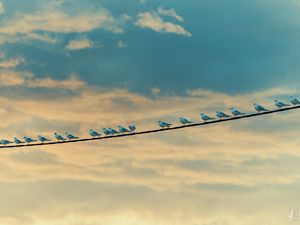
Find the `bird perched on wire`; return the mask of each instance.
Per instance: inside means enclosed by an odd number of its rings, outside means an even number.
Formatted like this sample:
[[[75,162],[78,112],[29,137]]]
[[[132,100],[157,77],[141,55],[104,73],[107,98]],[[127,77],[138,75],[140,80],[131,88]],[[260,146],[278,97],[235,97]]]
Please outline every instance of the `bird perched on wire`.
[[[214,118],[209,116],[204,113],[201,113],[200,115],[201,119],[205,122],[216,119]]]
[[[232,114],[232,115],[237,116],[245,115],[247,113],[240,112],[237,108],[233,107],[231,107],[230,110]]]
[[[19,139],[15,137],[14,139],[14,143],[18,144],[17,145],[26,143],[24,142]]]
[[[112,128],[107,128],[110,134],[118,134],[119,132]]]
[[[5,139],[2,139],[0,142],[0,144],[5,145],[13,143],[13,142],[10,141]]]
[[[173,124],[168,123],[164,121],[158,121],[158,125],[162,128],[168,128]]]
[[[254,103],[253,105],[255,109],[258,113],[261,112],[265,112],[270,111],[261,105],[257,103]]]
[[[66,139],[61,135],[59,133],[55,132],[54,134],[55,138],[59,141],[65,141],[68,139]]]
[[[121,125],[119,125],[118,128],[120,133],[128,133],[131,131]]]
[[[51,140],[43,136],[39,135],[38,136],[38,140],[43,143],[46,142],[51,141]]]
[[[290,102],[294,105],[300,105],[300,101],[296,98],[294,96],[290,96],[289,99]]]
[[[279,108],[290,106],[290,105],[276,99],[277,100],[274,100],[275,107],[276,106]]]
[[[179,118],[180,124],[181,122],[184,126],[185,125],[193,123],[193,122],[186,118],[182,117]]]
[[[24,141],[28,143],[28,144],[33,142],[37,142],[38,141],[27,136],[23,136],[25,137],[22,139],[26,140]]]
[[[98,137],[102,135],[101,134],[92,129],[91,128],[89,132],[90,136],[94,137]]]
[[[132,125],[129,125],[129,128],[131,132],[134,132],[136,130],[136,126],[134,124],[130,124]]]
[[[103,133],[106,135],[110,135],[111,134],[108,128],[103,128]]]
[[[231,117],[225,113],[221,111],[218,111],[217,110],[216,115],[219,119],[227,118]]]
[[[75,136],[72,134],[68,132],[65,132],[66,137],[70,140],[77,139],[79,139],[79,137]]]

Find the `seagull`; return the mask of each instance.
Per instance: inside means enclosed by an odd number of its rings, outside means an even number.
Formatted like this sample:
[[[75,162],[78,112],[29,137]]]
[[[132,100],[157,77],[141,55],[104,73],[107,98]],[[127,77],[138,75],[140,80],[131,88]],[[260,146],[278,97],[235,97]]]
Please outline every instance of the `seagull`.
[[[183,125],[190,124],[193,122],[188,119],[183,117],[180,117],[179,120]]]
[[[108,128],[103,128],[103,133],[106,135],[110,135],[111,133]]]
[[[239,116],[244,115],[247,113],[243,113],[239,111],[239,110],[234,107],[231,107],[230,109],[232,114],[235,116]]]
[[[300,101],[296,98],[294,96],[290,96],[289,98],[290,102],[294,105],[300,105]]]
[[[70,140],[74,139],[78,139],[80,137],[75,136],[72,134],[68,132],[65,132],[66,137]]]
[[[15,137],[14,140],[14,141],[17,145],[25,143],[25,142],[22,141]]]
[[[115,130],[116,129],[111,128],[108,128],[108,130],[110,133],[111,134],[117,134],[120,133]]]
[[[24,137],[25,142],[29,143],[28,144],[33,142],[37,142],[37,140],[35,140],[29,137],[25,136]]]
[[[61,135],[60,134],[55,132],[54,134],[55,138],[59,141],[65,141],[68,139],[66,139]]]
[[[279,108],[290,106],[290,105],[285,103],[281,101],[278,101],[277,99],[275,100],[274,101],[275,106],[277,106]]]
[[[131,132],[134,132],[136,130],[136,126],[134,124],[130,124],[132,125],[129,125],[129,128]]]
[[[89,134],[93,137],[97,137],[101,136],[101,134],[92,129],[90,129]]]
[[[8,140],[2,139],[0,142],[0,144],[5,145],[13,143],[14,142],[12,142]]]
[[[158,125],[162,128],[166,128],[165,127],[169,128],[172,124],[162,121],[158,121]]]
[[[219,119],[227,118],[231,117],[230,116],[223,112],[219,111],[218,112],[217,110],[216,115]]]
[[[258,113],[261,112],[266,111],[264,112],[268,111],[269,111],[269,110],[265,108],[261,105],[256,103],[253,104],[253,105],[255,109]]]
[[[210,120],[214,120],[215,118],[209,116],[203,113],[201,113],[200,116],[203,121],[206,122]]]
[[[131,131],[121,125],[119,125],[118,128],[120,133],[126,133]]]
[[[47,138],[40,135],[38,137],[39,141],[43,143],[46,142],[51,141],[51,140]]]

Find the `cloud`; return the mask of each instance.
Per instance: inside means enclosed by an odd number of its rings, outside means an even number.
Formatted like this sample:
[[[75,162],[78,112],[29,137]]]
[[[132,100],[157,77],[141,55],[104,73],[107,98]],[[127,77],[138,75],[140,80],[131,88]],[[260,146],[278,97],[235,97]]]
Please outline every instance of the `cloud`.
[[[175,9],[165,9],[160,7],[157,11],[160,15],[172,17],[176,19],[181,22],[185,21],[184,20],[183,18],[176,13]]]
[[[4,13],[5,11],[5,9],[3,4],[0,0],[0,15]]]
[[[74,90],[79,89],[85,87],[85,82],[79,80],[73,75],[70,76],[69,79],[65,80],[55,80],[49,77],[41,79],[38,79],[34,77],[31,73],[20,73],[12,71],[2,71],[4,72],[0,72],[0,86],[7,87],[17,86],[21,86],[29,88],[38,88],[59,89],[65,89]]]
[[[65,48],[67,50],[71,51],[85,49],[89,48],[93,48],[94,46],[94,45],[93,41],[92,41],[86,37],[80,37],[82,38],[75,39],[70,41]]]
[[[13,59],[9,59],[2,61],[0,61],[0,69],[4,69],[13,68],[19,65],[24,63],[25,61],[25,59],[21,58],[17,58]]]
[[[6,34],[16,34],[31,33],[35,31],[44,31],[57,33],[82,32],[87,32],[95,29],[100,28],[111,31],[115,33],[120,33],[124,31],[116,25],[116,22],[110,12],[104,9],[99,10],[92,13],[84,12],[76,15],[70,14],[56,10],[48,11],[39,11],[35,13],[31,14],[17,14],[15,17],[4,22],[2,26],[0,26],[0,32]]]
[[[173,17],[175,16],[178,20],[179,16],[176,14],[175,10],[165,10],[160,8],[159,10],[158,8],[158,12],[154,11],[150,12],[143,12],[138,14],[138,19],[136,23],[136,25],[142,28],[146,28],[151,29],[157,32],[159,32],[172,33],[189,37],[193,35],[181,26],[177,24],[175,24],[171,22],[166,21],[162,18],[161,18],[159,14],[168,15],[168,16],[172,15]]]
[[[127,43],[123,42],[125,41],[119,40],[117,44],[117,47],[122,48],[126,48],[128,46]]]

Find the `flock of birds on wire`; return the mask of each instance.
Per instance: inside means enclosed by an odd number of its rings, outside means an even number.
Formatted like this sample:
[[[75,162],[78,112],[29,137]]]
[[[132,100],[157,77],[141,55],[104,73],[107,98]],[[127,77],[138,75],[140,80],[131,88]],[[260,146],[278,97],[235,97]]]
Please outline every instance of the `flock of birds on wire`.
[[[29,144],[35,142],[39,142],[43,143],[52,141],[52,140],[43,136],[39,135],[37,138],[38,140],[32,138],[24,135],[23,141],[15,137],[13,142],[9,140],[3,139],[0,141],[0,145],[8,145],[14,143],[18,145],[23,144]],[[107,135],[125,134],[126,133],[135,132],[136,126],[133,124],[127,128],[121,125],[118,126],[118,131],[112,128],[102,128],[104,134]],[[79,137],[72,134],[68,132],[65,132],[65,137],[55,131],[54,135],[55,139],[60,142],[70,141],[72,140],[79,139]],[[268,109],[257,103],[253,104],[255,110],[259,113],[269,111]],[[232,115],[236,117],[237,116],[242,116],[247,114],[240,111],[237,108],[233,107],[230,110]],[[215,117],[211,117],[204,113],[200,113],[200,117],[204,122],[211,121],[216,119]],[[291,105],[278,100],[274,100],[275,107],[281,108],[290,106]],[[231,116],[221,111],[216,111],[216,115],[219,119],[223,119],[230,118]],[[294,96],[290,96],[289,99],[290,103],[294,106],[300,105],[300,101],[296,98]],[[96,138],[101,136],[102,134],[90,128],[89,134],[92,138]],[[173,124],[163,121],[158,121],[158,125],[162,128],[169,128]],[[186,118],[180,116],[179,120],[181,124],[186,125],[194,123]]]

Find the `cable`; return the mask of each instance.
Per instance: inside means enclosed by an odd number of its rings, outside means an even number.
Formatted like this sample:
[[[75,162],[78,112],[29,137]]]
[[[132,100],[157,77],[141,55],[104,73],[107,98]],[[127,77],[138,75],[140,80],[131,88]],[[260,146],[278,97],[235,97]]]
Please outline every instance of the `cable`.
[[[164,132],[166,131],[182,129],[187,128],[199,126],[204,126],[212,124],[227,122],[237,120],[253,117],[261,116],[280,112],[298,109],[300,109],[300,105],[296,106],[284,108],[269,111],[260,113],[252,113],[241,116],[226,118],[228,119],[222,119],[205,122],[200,123],[196,123],[185,125],[183,125],[167,128],[148,130],[137,132],[107,136],[92,138],[85,138],[72,140],[64,141],[60,141],[41,143],[34,143],[28,144],[14,145],[0,146],[0,150],[1,149],[20,148],[36,146],[54,145],[59,144],[64,144],[80,142],[94,141],[98,140],[107,139],[119,138],[124,137],[140,135],[152,133]]]

